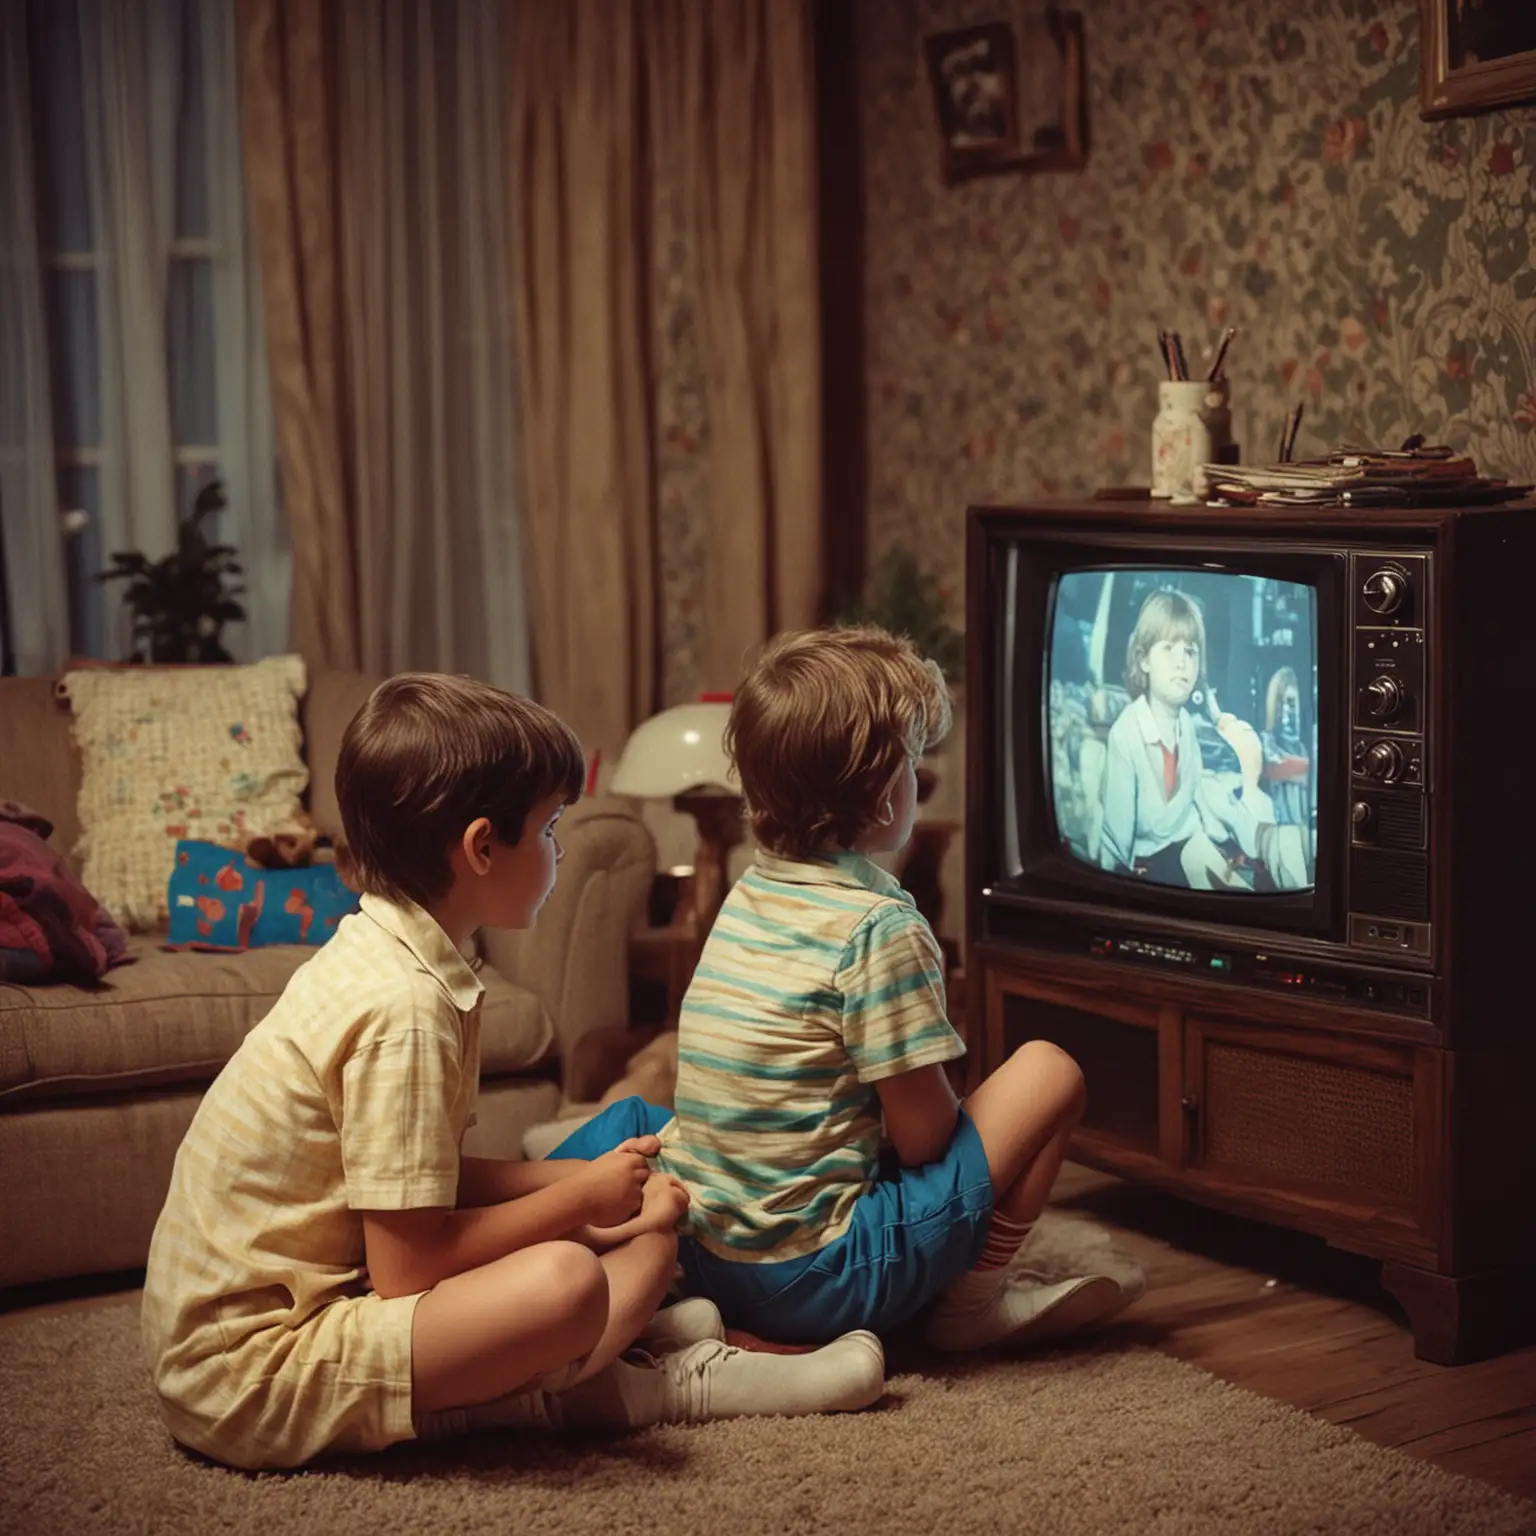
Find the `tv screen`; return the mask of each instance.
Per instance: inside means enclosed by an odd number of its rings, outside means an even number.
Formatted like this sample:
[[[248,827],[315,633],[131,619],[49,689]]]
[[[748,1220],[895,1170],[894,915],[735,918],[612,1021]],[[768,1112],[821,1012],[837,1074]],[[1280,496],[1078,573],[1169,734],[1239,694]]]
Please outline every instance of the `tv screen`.
[[[1046,657],[1050,796],[1059,844],[1074,860],[1120,877],[1174,887],[1260,896],[1313,890],[1316,862],[1317,590],[1303,583],[1210,570],[1103,567],[1065,571],[1056,582]]]

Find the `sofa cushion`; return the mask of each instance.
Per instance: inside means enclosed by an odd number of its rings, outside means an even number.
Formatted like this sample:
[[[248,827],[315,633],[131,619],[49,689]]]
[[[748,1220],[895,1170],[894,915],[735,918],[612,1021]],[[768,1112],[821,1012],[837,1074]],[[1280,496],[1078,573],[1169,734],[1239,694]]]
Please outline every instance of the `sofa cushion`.
[[[178,1084],[210,1082],[276,999],[293,972],[316,953],[310,946],[275,946],[236,954],[172,953],[160,948],[157,938],[131,938],[128,953],[135,963],[112,970],[97,987],[0,985],[0,1104]],[[479,974],[486,991],[482,1006],[482,1074],[487,1077],[534,1068],[554,1055],[554,1028],[535,995],[482,965]]]
[[[58,687],[71,701],[83,764],[80,798],[82,876],[86,885],[125,927],[135,931],[163,929],[167,918],[166,891],[178,839],[202,836],[225,843],[270,830],[298,814],[308,774],[302,757],[298,702],[304,691],[305,667],[299,656],[270,657],[251,665],[77,670],[65,674]]]

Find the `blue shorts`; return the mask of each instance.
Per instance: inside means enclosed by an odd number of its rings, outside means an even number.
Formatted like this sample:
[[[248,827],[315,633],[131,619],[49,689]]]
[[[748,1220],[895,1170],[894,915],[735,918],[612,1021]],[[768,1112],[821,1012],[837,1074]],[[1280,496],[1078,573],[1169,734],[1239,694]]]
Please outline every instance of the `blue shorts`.
[[[981,1258],[994,1205],[990,1171],[979,1133],[963,1109],[946,1155],[934,1163],[903,1169],[889,1148],[882,1156],[874,1182],[855,1204],[851,1223],[842,1235],[813,1254],[789,1260],[748,1262],[721,1259],[690,1238],[680,1241],[679,1255],[690,1292],[714,1299],[728,1324],[771,1341],[796,1344],[821,1343],[857,1327],[884,1334],[911,1320],[930,1300]],[[555,1149],[550,1157],[592,1159],[631,1137],[659,1132],[673,1117],[671,1111],[632,1097],[611,1105]]]

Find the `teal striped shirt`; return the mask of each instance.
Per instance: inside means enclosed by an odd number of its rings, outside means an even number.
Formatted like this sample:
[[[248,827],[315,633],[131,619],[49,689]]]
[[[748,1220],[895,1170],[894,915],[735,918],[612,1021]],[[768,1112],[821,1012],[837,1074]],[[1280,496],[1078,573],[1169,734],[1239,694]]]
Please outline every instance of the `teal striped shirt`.
[[[855,1202],[874,1178],[883,1136],[877,1081],[963,1055],[964,1045],[947,1020],[942,955],[928,924],[896,880],[861,856],[844,853],[811,862],[791,862],[761,851],[727,898],[706,943],[681,1010],[675,1117],[662,1131],[661,1168],[685,1182],[692,1197],[687,1232],[718,1257],[747,1261],[778,1261],[813,1253],[846,1230]]]

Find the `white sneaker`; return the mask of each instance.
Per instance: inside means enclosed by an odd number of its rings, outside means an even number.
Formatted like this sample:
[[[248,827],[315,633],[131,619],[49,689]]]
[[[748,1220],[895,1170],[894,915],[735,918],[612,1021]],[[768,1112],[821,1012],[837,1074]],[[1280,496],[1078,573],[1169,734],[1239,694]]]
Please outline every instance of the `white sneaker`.
[[[1147,1276],[1144,1268],[1127,1254],[1119,1252],[1101,1268],[1091,1260],[1084,1264],[1081,1273],[1090,1275],[1102,1274],[1114,1281],[1122,1293],[1123,1303],[1127,1307],[1142,1297],[1147,1291]],[[1054,1277],[1047,1272],[1033,1269],[1026,1264],[1008,1270],[1011,1279],[1041,1284],[1051,1284]]]
[[[708,1340],[724,1341],[726,1334],[722,1317],[716,1305],[706,1297],[690,1297],[657,1311],[646,1325],[636,1340],[637,1346],[651,1354],[659,1355],[680,1347]]]
[[[850,1332],[816,1350],[797,1355],[747,1351],[713,1340],[700,1341],[658,1362],[667,1379],[662,1422],[693,1423],[755,1415],[791,1416],[861,1410],[878,1400],[884,1392],[884,1354],[878,1337],[864,1330]]]
[[[1089,1275],[1044,1284],[1021,1276],[1010,1277],[979,1305],[958,1304],[943,1299],[931,1314],[923,1334],[924,1343],[938,1350],[961,1352],[991,1347],[1015,1348],[1041,1345],[1103,1324],[1129,1304],[1130,1299],[1115,1281],[1104,1275]]]

